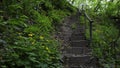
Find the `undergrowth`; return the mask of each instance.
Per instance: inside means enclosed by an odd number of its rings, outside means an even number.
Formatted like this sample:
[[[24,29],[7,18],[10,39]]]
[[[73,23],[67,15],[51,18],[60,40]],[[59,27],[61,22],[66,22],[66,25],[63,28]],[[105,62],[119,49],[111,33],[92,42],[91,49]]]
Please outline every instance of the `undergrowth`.
[[[54,34],[56,27],[57,29],[61,22],[64,18],[65,17],[72,14],[76,12],[76,8],[75,8],[69,4],[66,0],[1,0],[0,3],[0,68],[61,68],[60,59],[60,53],[58,47],[61,44],[54,38]]]

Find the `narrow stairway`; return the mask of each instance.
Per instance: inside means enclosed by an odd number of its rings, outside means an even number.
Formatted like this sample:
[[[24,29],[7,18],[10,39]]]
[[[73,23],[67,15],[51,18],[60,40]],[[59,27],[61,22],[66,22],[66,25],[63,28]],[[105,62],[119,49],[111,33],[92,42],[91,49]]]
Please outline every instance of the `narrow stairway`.
[[[77,13],[75,16],[67,17],[69,18],[65,19],[64,24],[61,29],[61,36],[60,34],[62,41],[63,39],[63,47],[64,47],[62,51],[63,57],[64,64],[63,62],[63,64],[64,68],[97,68],[94,60],[92,60],[93,57],[91,55],[91,50],[88,44],[88,42],[85,38],[85,27],[84,25],[80,25],[79,20],[79,16]],[[73,23],[77,23],[76,29],[73,30],[71,27],[71,26]]]
[[[85,32],[85,27],[83,26],[77,26],[77,27],[73,32],[71,35],[70,40],[70,45],[65,49],[64,50],[64,61],[65,65],[64,68],[90,68],[91,62],[90,62],[92,57],[91,54],[91,49],[87,47],[88,45],[88,43],[85,38],[85,34],[84,30]]]

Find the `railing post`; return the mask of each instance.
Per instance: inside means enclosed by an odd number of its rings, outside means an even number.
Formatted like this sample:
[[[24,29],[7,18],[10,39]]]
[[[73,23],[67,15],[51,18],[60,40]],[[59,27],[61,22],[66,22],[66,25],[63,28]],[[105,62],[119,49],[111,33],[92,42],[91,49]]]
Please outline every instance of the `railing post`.
[[[92,25],[93,21],[91,19],[90,24],[90,30],[89,28],[90,34],[90,47],[92,44]]]
[[[90,36],[89,43],[91,47],[92,43],[92,26],[93,20],[89,17],[85,11],[84,6],[84,4],[78,6],[81,6],[81,11],[79,8],[79,12],[83,13],[85,17],[86,17],[90,24],[88,25],[90,26],[89,29]]]
[[[91,47],[92,44],[92,26],[93,20],[91,20],[91,19],[84,10],[84,14],[85,16],[88,20],[90,22],[89,27],[90,38],[89,40],[90,42],[89,43]]]

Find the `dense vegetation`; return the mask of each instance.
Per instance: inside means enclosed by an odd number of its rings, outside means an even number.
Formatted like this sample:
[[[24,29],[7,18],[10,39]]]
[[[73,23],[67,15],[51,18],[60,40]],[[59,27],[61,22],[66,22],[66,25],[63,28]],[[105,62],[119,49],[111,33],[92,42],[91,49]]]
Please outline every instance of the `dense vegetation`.
[[[81,10],[81,14],[82,12],[81,5],[84,5],[83,9],[84,9],[89,16],[94,20],[93,27],[93,39],[91,47],[92,49],[93,56],[98,59],[99,63],[99,65],[103,68],[120,68],[120,40],[120,12],[120,0],[89,0],[91,1],[85,0],[67,0],[69,1],[63,0],[0,0],[0,68],[61,68],[60,59],[60,53],[58,47],[61,44],[55,39],[54,34],[56,30],[61,24],[62,19],[67,16],[71,14],[76,12],[76,9],[72,6],[70,5],[72,4]],[[84,15],[80,17],[80,19],[81,23],[85,21],[87,25],[86,34],[87,39],[89,39],[89,22],[85,19]],[[70,2],[71,4],[68,3]]]
[[[77,10],[72,6],[65,0],[0,0],[0,68],[62,68],[59,66],[61,66],[59,62],[60,58],[60,54],[58,48],[59,43],[54,37],[55,29],[56,31],[57,27],[62,23],[60,23],[64,17],[69,15],[75,12]]]
[[[97,58],[98,58],[100,65],[101,66],[107,68],[120,68],[120,58],[119,60],[120,52],[120,26],[119,28],[120,24],[120,0],[89,0],[91,1],[86,0],[82,1],[84,0],[74,0],[74,1],[73,5],[77,6],[80,10],[82,4],[83,5],[85,6],[83,8],[89,16],[94,20],[93,27],[93,39],[91,47],[92,47],[93,51],[93,55]],[[87,30],[86,35],[86,36],[89,40],[89,23],[87,20],[87,26],[88,26],[86,32]],[[86,18],[85,20],[83,15],[81,18],[82,23],[86,21]]]

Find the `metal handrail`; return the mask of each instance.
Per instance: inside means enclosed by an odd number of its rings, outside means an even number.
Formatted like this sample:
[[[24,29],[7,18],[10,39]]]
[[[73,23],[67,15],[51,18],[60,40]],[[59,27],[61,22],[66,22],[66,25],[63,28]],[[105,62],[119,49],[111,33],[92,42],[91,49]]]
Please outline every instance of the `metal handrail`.
[[[89,24],[90,28],[89,26],[90,37],[90,41],[89,44],[92,45],[92,24],[94,21],[89,17],[85,11],[84,12],[84,16],[89,20],[90,26]]]
[[[83,4],[82,6],[82,10],[81,12],[79,8],[79,12],[84,14],[85,18],[87,18],[88,22],[89,20],[90,26],[89,24],[90,28],[89,26],[90,37],[89,42],[90,40],[89,44],[92,45],[92,24],[94,21],[90,18],[86,12],[83,7],[85,6]]]

